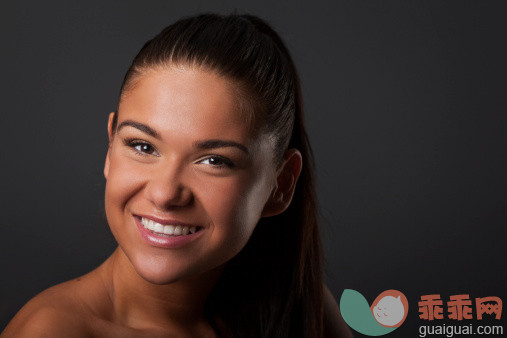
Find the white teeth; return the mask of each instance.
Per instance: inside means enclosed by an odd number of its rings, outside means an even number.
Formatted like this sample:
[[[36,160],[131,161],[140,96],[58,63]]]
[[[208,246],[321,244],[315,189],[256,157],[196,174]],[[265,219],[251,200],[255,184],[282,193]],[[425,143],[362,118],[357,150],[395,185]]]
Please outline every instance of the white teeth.
[[[148,223],[148,229],[154,231],[155,229],[155,222],[151,220],[149,220]]]
[[[147,218],[141,217],[141,222],[144,227],[157,233],[168,235],[172,235],[176,236],[192,234],[197,231],[197,227],[193,226],[191,227],[187,226],[175,225],[163,225],[152,220]]]
[[[174,233],[174,228],[176,228],[172,225],[167,225],[165,226],[164,227],[164,234],[171,235],[175,234]]]
[[[156,223],[155,222],[155,226],[153,231],[160,233],[163,233],[164,231],[164,226],[162,224]]]

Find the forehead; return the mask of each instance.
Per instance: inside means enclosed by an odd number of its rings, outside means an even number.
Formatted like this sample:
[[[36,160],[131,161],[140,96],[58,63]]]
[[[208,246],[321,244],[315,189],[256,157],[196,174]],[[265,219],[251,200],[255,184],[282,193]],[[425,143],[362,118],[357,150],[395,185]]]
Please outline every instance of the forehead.
[[[245,111],[241,96],[238,89],[233,82],[212,72],[193,67],[174,66],[147,70],[143,72],[134,79],[133,86],[123,94],[119,106],[119,121],[130,119],[145,123],[158,131],[163,136],[175,135],[176,130],[181,137],[185,136],[193,139],[206,138],[231,138],[239,141],[246,142],[255,137],[249,117],[249,112]]]

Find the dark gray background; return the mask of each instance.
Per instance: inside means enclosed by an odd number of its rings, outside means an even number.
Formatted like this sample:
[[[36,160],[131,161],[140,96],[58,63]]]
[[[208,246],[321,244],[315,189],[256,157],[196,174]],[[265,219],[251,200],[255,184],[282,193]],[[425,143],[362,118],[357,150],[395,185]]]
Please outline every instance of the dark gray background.
[[[1,6],[1,92],[0,135],[1,145],[0,330],[27,300],[47,287],[83,274],[100,264],[113,251],[115,243],[106,225],[103,210],[104,179],[102,172],[106,146],[106,115],[115,108],[120,82],[130,62],[143,43],[178,18],[208,10],[227,14],[234,10],[256,14],[269,21],[284,38],[295,59],[302,81],[309,132],[316,156],[323,236],[327,258],[326,280],[337,299],[344,288],[356,289],[370,301],[385,289],[398,289],[406,294],[411,307],[406,324],[390,336],[416,336],[418,321],[417,299],[423,294],[440,293],[445,301],[450,295],[468,293],[472,298],[496,295],[507,301],[505,289],[507,278],[506,231],[507,183],[506,138],[507,86],[507,3],[503,1],[337,1],[313,4],[267,1],[121,1],[51,2],[24,1]]]

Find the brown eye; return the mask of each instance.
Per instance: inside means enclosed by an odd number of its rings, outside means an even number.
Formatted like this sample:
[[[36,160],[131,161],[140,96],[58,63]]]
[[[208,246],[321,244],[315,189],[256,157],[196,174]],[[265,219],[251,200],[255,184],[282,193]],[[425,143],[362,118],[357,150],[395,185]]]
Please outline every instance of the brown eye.
[[[229,167],[230,168],[234,167],[234,164],[229,160],[228,159],[216,156],[211,156],[201,161],[201,163],[208,164],[214,167],[221,168]]]
[[[212,157],[208,159],[209,163],[212,165],[214,165],[219,166],[225,164],[218,158]]]
[[[126,139],[123,141],[125,145],[134,150],[136,154],[141,155],[152,155],[159,156],[159,155],[155,148],[149,143],[145,141],[138,140],[132,139]]]
[[[145,143],[141,143],[134,146],[134,148],[140,152],[148,154],[152,154],[154,152],[154,148],[150,145]]]

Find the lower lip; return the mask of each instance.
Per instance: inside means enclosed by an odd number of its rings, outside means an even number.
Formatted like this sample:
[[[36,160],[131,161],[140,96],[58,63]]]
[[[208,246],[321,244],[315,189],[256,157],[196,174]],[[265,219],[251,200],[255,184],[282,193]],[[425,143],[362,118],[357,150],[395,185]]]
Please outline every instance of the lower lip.
[[[134,216],[135,222],[141,235],[145,242],[153,246],[163,248],[179,248],[185,246],[199,237],[203,231],[202,229],[192,234],[177,236],[170,237],[164,236],[160,236],[152,232],[146,228],[142,225],[140,217]]]

